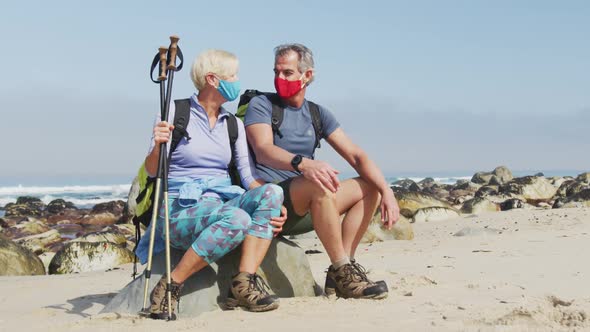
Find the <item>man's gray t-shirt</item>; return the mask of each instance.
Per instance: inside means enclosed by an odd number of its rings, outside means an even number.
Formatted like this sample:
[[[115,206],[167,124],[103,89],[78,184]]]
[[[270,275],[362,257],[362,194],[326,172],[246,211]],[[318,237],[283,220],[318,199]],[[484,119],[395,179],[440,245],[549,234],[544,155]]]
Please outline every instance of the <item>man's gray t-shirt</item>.
[[[306,99],[301,108],[286,107],[284,111],[284,115],[282,123],[279,129],[282,135],[282,138],[275,134],[274,137],[274,144],[279,147],[294,154],[299,154],[308,158],[312,158],[314,154],[314,148],[316,139],[311,116],[309,109],[309,104]],[[266,96],[262,95],[251,99],[244,119],[244,123],[246,127],[253,124],[262,123],[271,125],[272,111],[272,104]],[[256,162],[256,169],[258,176],[269,182],[277,183],[292,177],[298,176],[300,174],[291,170],[281,170],[272,168]],[[318,105],[322,126],[322,138],[326,138],[341,126],[330,111]]]

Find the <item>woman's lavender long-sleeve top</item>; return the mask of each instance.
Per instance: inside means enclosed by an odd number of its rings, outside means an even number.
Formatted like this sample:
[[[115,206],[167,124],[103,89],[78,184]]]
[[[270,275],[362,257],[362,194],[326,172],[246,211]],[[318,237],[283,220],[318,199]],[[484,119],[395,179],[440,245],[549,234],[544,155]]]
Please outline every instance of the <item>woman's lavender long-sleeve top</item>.
[[[169,179],[186,178],[197,179],[210,176],[229,177],[228,168],[231,157],[229,138],[227,127],[227,119],[230,115],[222,106],[216,123],[211,130],[206,111],[198,102],[197,95],[195,94],[190,98],[191,110],[190,120],[187,126],[187,132],[191,138],[189,142],[184,138],[180,141],[169,162]],[[243,122],[238,120],[238,137],[235,147],[235,153],[236,163],[244,188],[248,188],[253,181],[258,178],[253,162],[250,157]],[[170,106],[169,123],[173,122],[175,110],[173,102]],[[176,194],[177,188],[170,188],[170,194]],[[152,137],[149,152],[154,148],[154,142]],[[218,196],[214,193],[206,192],[206,196]],[[154,124],[160,121],[159,113]]]

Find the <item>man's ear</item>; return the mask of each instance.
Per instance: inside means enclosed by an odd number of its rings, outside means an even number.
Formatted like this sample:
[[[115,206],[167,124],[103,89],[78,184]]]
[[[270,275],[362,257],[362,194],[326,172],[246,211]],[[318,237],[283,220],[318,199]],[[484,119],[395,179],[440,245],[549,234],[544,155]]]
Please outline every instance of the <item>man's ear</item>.
[[[305,85],[309,85],[308,84],[311,80],[314,74],[314,70],[312,69],[310,69],[306,71],[304,75],[305,79]]]

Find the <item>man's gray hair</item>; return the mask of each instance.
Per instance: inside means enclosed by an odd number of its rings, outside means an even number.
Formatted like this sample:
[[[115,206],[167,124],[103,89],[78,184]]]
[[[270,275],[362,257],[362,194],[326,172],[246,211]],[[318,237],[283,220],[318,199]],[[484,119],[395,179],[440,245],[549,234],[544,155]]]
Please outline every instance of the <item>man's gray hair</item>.
[[[278,46],[274,48],[275,56],[275,62],[278,57],[282,57],[286,55],[291,51],[295,52],[298,56],[299,61],[298,64],[298,70],[303,73],[310,69],[314,69],[314,65],[313,54],[311,50],[305,46],[296,42],[291,44],[283,44]],[[311,79],[307,84],[308,85],[315,79],[314,74]]]

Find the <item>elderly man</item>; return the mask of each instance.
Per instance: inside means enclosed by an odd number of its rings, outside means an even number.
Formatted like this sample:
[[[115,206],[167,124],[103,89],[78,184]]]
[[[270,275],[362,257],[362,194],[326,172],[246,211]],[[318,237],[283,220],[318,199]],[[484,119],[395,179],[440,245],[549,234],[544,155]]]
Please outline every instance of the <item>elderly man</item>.
[[[283,227],[283,234],[298,234],[315,230],[331,261],[325,284],[325,294],[349,298],[386,298],[388,291],[384,281],[374,282],[368,279],[363,268],[355,259],[355,252],[378,206],[382,213],[382,221],[389,229],[399,218],[399,208],[393,193],[380,170],[364,151],[349,139],[330,111],[305,99],[306,90],[314,78],[314,65],[312,52],[302,44],[287,44],[275,47],[274,81],[277,94],[256,96],[250,101],[245,118],[247,137],[256,157],[256,168],[259,176],[268,182],[277,183],[283,188],[288,217]],[[314,159],[314,151],[323,137],[361,176],[340,182],[337,170],[325,162]],[[276,117],[278,107],[282,116]],[[340,217],[345,214],[342,224]]]

